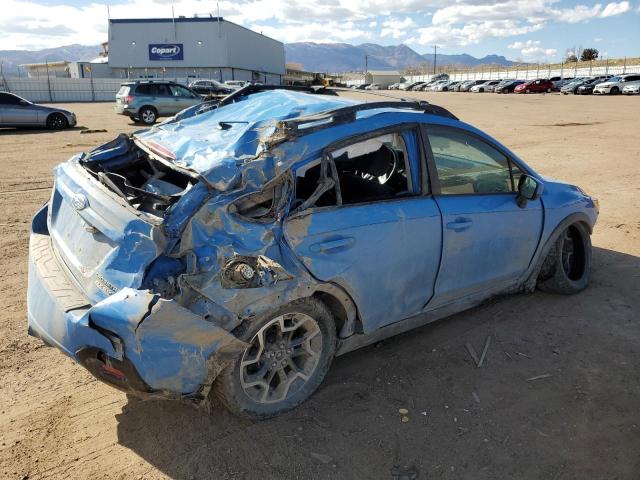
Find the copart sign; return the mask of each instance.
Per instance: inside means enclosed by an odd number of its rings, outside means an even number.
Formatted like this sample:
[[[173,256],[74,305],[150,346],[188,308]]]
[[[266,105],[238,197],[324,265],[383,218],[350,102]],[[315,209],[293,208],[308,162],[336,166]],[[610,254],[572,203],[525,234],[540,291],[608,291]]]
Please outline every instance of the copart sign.
[[[149,44],[149,60],[154,61],[178,61],[183,60],[183,44],[179,44]]]

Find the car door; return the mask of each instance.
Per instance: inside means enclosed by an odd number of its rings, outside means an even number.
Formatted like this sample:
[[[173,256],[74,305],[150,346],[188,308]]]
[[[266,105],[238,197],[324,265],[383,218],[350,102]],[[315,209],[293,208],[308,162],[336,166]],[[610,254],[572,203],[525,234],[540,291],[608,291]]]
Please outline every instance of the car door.
[[[176,113],[184,109],[194,105],[200,102],[201,98],[193,93],[189,90],[179,85],[170,85],[171,92],[174,100],[174,110],[172,114]]]
[[[436,179],[435,198],[442,214],[443,230],[443,245],[442,260],[431,307],[437,307],[475,295],[489,295],[497,292],[516,281],[529,265],[539,242],[543,224],[543,211],[540,199],[530,201],[522,208],[516,202],[518,181],[524,170],[496,145],[473,133],[462,129],[437,125],[426,125],[424,137],[428,144],[427,149],[431,174]]]
[[[36,109],[32,108],[32,105],[15,95],[8,93],[0,93],[0,106],[2,122],[3,125],[20,126],[25,125],[34,125],[38,123],[38,114]]]
[[[432,297],[440,259],[442,239],[440,213],[432,196],[426,192],[421,171],[425,162],[416,128],[406,128],[370,137],[350,140],[348,144],[329,149],[324,156],[295,170],[296,182],[294,208],[284,223],[285,240],[311,274],[320,281],[336,283],[344,288],[355,301],[366,332],[417,314]]]

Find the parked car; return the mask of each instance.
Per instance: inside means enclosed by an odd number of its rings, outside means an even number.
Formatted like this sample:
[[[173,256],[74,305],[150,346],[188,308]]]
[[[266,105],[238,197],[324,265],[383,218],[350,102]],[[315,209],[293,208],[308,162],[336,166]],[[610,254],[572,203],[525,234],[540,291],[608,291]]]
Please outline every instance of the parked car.
[[[39,105],[12,93],[6,92],[0,92],[0,127],[4,128],[7,127],[15,128],[28,127],[44,127],[55,130],[63,129],[75,126],[77,122],[76,115],[72,112],[61,108]]]
[[[129,117],[136,121],[140,121],[148,125],[154,124],[159,117],[171,116],[188,107],[202,102],[202,96],[187,87],[173,82],[155,81],[135,81],[123,83],[116,96],[115,112]]]
[[[214,397],[236,414],[261,420],[298,406],[319,387],[334,357],[473,306],[502,293],[539,289],[560,294],[578,293],[588,285],[591,271],[591,236],[598,214],[598,202],[577,187],[542,177],[501,143],[437,106],[415,101],[360,103],[340,97],[250,86],[225,98],[214,110],[168,121],[153,128],[118,137],[86,154],[79,154],[55,168],[52,200],[38,210],[31,224],[27,312],[29,333],[61,350],[101,380],[137,396],[180,399],[202,404]]]
[[[468,92],[473,86],[481,84],[486,82],[486,80],[470,80],[462,83],[457,91],[464,92]]]
[[[498,93],[503,94],[513,93],[515,88],[519,85],[526,83],[524,80],[509,80],[503,82],[500,84],[495,86],[494,93]]]
[[[501,82],[501,80],[488,80],[484,82],[473,86],[469,89],[470,92],[477,93],[481,93],[490,91],[490,89]]]
[[[428,87],[425,87],[424,91],[441,91],[444,86],[449,84],[451,82],[448,80],[439,80],[428,85]]]
[[[615,95],[621,93],[624,87],[630,82],[634,82],[640,80],[640,74],[627,74],[613,77],[609,79],[605,82],[597,84],[593,90],[593,94],[596,95],[608,94]]]
[[[441,91],[445,92],[447,91],[451,91],[460,83],[462,82],[459,81],[448,81],[444,83],[439,85],[432,89],[435,91]]]
[[[575,80],[575,78],[573,77],[564,77],[560,79],[555,81],[551,80],[553,84],[553,91],[560,91],[561,88]]]
[[[357,86],[356,87],[357,90],[365,90],[372,84],[368,83],[364,83]]]
[[[399,89],[400,83],[399,81],[398,83],[394,83],[388,86],[387,89],[390,90],[395,90]]]
[[[637,81],[631,81],[629,82],[623,87],[622,92],[623,94],[630,95],[640,94],[640,80],[635,80]]]
[[[222,83],[215,80],[197,80],[190,83],[189,86],[190,89],[195,92],[202,95],[227,95],[231,93],[236,90],[236,88]]]
[[[381,90],[381,85],[376,83],[374,83],[366,87],[366,90]]]
[[[416,82],[414,85],[409,88],[408,89],[408,90],[415,91],[419,91],[429,82]]]
[[[240,88],[242,88],[251,83],[247,81],[237,80],[228,80],[224,82],[224,84],[236,90]]]
[[[588,87],[588,93],[592,93],[594,88],[597,84],[605,81],[611,78],[611,74],[606,76],[586,77],[578,78],[571,82],[563,86],[560,91],[565,95],[572,94],[582,93],[577,91],[584,86]]]
[[[553,84],[550,80],[544,79],[536,79],[524,83],[515,87],[514,93],[550,93],[553,89]]]

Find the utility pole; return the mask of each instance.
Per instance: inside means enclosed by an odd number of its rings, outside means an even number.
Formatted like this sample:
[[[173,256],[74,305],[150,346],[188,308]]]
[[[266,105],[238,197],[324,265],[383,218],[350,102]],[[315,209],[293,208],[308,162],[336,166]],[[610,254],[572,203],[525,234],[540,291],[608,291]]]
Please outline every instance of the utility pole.
[[[433,75],[437,74],[436,73],[437,57],[437,45],[434,45],[434,56],[433,71]]]
[[[363,83],[367,83],[368,64],[368,55],[365,55],[365,72],[364,76]]]

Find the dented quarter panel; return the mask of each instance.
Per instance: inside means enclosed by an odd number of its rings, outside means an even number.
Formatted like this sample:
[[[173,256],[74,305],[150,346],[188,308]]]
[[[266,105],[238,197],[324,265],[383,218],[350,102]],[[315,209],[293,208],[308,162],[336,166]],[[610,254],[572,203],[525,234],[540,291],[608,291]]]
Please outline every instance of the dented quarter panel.
[[[125,347],[125,355],[133,362],[142,378],[153,390],[165,390],[182,394],[194,393],[207,379],[209,363],[216,360],[212,356],[214,352],[219,356],[240,351],[244,348],[244,343],[219,327],[194,314],[174,301],[157,298],[151,293],[127,288],[120,291],[93,308],[90,314],[91,319],[96,325],[114,333],[123,340]]]

